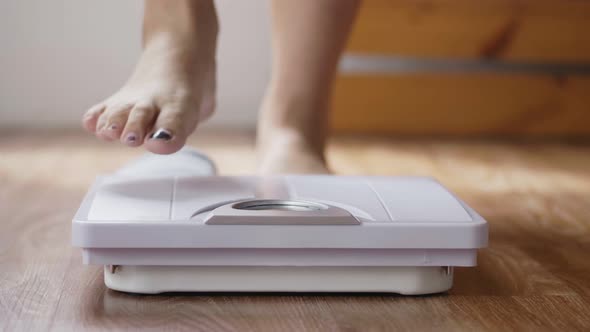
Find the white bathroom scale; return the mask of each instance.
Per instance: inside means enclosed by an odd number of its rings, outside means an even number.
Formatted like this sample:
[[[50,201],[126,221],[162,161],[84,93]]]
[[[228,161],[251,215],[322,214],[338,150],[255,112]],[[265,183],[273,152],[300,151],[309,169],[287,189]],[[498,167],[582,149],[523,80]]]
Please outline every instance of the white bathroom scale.
[[[432,178],[310,175],[291,175],[271,177],[238,177],[216,176],[212,162],[189,148],[171,156],[149,155],[116,173],[99,177],[86,195],[72,223],[72,245],[82,248],[84,264],[104,265],[104,279],[108,288],[132,293],[193,292],[386,292],[405,294],[426,294],[447,291],[453,284],[453,266],[476,266],[477,249],[487,246],[487,223],[481,216]]]

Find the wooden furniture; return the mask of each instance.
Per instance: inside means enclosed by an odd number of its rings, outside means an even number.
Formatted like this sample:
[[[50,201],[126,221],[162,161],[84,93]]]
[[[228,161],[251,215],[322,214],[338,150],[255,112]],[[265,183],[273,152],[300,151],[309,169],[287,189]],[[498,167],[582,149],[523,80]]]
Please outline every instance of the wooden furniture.
[[[478,268],[457,269],[455,286],[448,294],[412,297],[376,294],[188,294],[148,296],[132,295],[105,290],[100,267],[83,265],[80,251],[70,246],[70,221],[84,193],[96,174],[113,170],[142,153],[142,149],[134,149],[98,142],[93,137],[77,134],[26,133],[0,136],[0,331],[30,330],[79,331],[83,329],[110,330],[272,331],[303,330],[354,331],[429,330],[469,331],[536,330],[582,331],[590,329],[590,150],[589,144],[518,141],[403,140],[349,137],[334,138],[329,151],[329,160],[335,170],[342,174],[433,175],[456,192],[487,219],[490,225],[490,246],[480,252]],[[248,174],[254,170],[253,137],[243,134],[228,135],[200,133],[192,139],[193,145],[211,155],[224,174]]]
[[[405,135],[492,136],[502,135],[525,136],[590,136],[590,33],[590,2],[582,0],[563,1],[559,0],[484,0],[480,1],[458,0],[364,0],[346,51],[352,55],[370,56],[356,62],[358,69],[345,70],[337,80],[333,100],[332,124],[335,131],[345,133],[372,133]],[[371,56],[379,56],[383,64],[377,72],[365,69],[376,61]]]

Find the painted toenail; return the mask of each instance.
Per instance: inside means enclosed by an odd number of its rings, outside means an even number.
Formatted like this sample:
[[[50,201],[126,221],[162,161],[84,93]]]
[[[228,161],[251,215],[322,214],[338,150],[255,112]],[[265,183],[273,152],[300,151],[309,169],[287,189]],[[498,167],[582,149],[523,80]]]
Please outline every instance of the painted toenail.
[[[126,137],[126,141],[130,143],[133,143],[137,141],[137,135],[134,133],[129,133]]]
[[[153,139],[168,141],[172,139],[172,137],[173,137],[171,132],[165,129],[159,129],[151,135],[149,136],[151,137],[148,138]]]
[[[109,128],[109,130],[114,130],[118,129],[118,125],[116,124],[112,124]]]

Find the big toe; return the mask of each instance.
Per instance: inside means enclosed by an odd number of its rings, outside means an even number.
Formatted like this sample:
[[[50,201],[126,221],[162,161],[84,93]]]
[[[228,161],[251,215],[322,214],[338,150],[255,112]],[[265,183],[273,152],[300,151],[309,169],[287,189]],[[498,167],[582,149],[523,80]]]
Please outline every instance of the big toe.
[[[82,124],[85,129],[89,132],[94,133],[96,132],[97,122],[100,116],[104,111],[106,107],[102,104],[97,104],[90,108],[84,115],[82,119]]]
[[[192,133],[196,127],[199,118],[197,110],[191,108],[187,106],[169,105],[161,108],[161,110],[151,132],[146,138],[145,147],[151,152],[159,154],[170,154],[179,150],[185,145],[187,137]]]

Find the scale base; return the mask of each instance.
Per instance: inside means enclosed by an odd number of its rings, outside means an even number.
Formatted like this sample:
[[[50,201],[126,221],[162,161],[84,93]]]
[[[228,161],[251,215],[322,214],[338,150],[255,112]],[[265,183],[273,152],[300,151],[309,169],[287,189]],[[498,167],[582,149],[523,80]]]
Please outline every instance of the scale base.
[[[154,294],[166,292],[364,292],[397,293],[407,295],[417,295],[443,292],[451,289],[453,278],[453,271],[451,267],[428,266],[424,267],[409,267],[399,266],[389,267],[361,266],[343,267],[321,266],[159,266],[105,266],[104,273],[105,284],[111,289],[124,292],[148,294]]]

